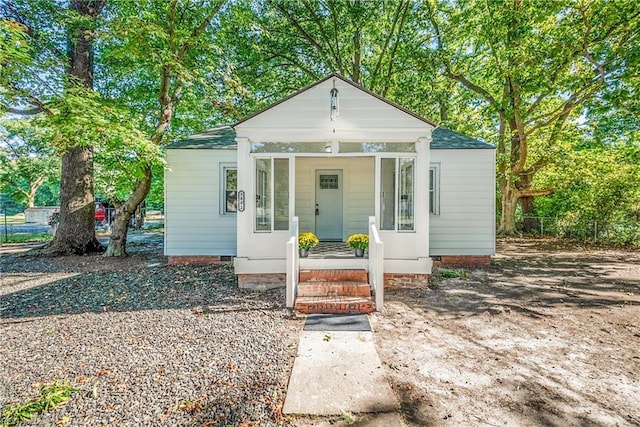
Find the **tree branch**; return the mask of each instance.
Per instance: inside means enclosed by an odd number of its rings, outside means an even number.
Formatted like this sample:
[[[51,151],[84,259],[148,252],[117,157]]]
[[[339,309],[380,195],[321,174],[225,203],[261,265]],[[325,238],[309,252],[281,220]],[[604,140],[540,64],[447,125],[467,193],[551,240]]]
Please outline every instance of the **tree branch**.
[[[472,82],[462,75],[451,72],[447,64],[444,74],[447,77],[453,80],[457,81],[469,89],[476,93],[480,95],[487,101],[492,105],[494,105],[497,103],[495,99],[488,91],[477,85]]]
[[[36,107],[29,109],[20,109],[9,107],[6,110],[7,114],[8,113],[25,116],[32,115],[36,115],[45,111],[41,108],[40,107]]]
[[[536,197],[549,195],[553,194],[555,190],[551,188],[547,188],[549,189],[541,189],[537,190],[533,189],[519,189],[519,193],[521,198],[526,197]]]
[[[312,19],[318,28],[320,32],[321,37],[328,46],[335,61],[341,69],[342,67],[340,53],[331,43],[321,22],[312,7],[308,0],[303,0],[302,2],[305,7],[310,14]],[[337,38],[337,32],[335,36]]]
[[[293,18],[289,12],[280,4],[277,2],[273,2],[276,8],[298,31],[301,36],[311,44],[314,48],[323,58],[327,57],[325,52],[323,48],[300,24],[297,20]]]

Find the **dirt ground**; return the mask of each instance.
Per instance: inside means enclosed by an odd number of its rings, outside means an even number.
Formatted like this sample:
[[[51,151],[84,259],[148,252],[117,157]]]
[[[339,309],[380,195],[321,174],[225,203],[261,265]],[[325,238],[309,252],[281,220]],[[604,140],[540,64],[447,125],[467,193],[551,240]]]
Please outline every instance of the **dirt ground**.
[[[497,255],[489,267],[476,269],[456,269],[457,278],[444,278],[442,270],[435,270],[427,288],[387,292],[385,311],[371,316],[379,353],[387,371],[389,380],[401,403],[404,418],[408,426],[629,426],[640,425],[640,252],[596,249],[553,240],[511,240],[499,242]],[[0,271],[24,272],[23,279],[33,286],[46,275],[96,271],[134,271],[143,266],[167,263],[161,254],[162,240],[159,234],[148,241],[133,242],[130,249],[132,256],[125,261],[97,257],[27,258],[10,256],[25,250],[25,245],[5,245],[1,247]]]
[[[457,269],[460,278],[445,278],[436,271],[428,288],[387,292],[385,311],[372,317],[380,357],[387,368],[389,379],[400,400],[407,424],[414,426],[457,426],[461,425],[518,426],[615,426],[640,425],[640,253],[617,250],[597,250],[551,240],[510,240],[499,242],[498,253],[491,266],[483,269]]]

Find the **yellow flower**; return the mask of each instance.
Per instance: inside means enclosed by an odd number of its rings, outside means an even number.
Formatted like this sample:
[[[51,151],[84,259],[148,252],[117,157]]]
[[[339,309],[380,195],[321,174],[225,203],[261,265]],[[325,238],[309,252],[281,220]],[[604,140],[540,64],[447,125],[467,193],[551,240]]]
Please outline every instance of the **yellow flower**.
[[[369,239],[368,235],[362,234],[355,234],[348,237],[346,244],[350,247],[354,249],[360,249],[364,250],[368,248],[369,243]]]
[[[309,232],[299,233],[299,248],[302,249],[310,249],[316,246],[319,242],[319,240],[313,233]]]

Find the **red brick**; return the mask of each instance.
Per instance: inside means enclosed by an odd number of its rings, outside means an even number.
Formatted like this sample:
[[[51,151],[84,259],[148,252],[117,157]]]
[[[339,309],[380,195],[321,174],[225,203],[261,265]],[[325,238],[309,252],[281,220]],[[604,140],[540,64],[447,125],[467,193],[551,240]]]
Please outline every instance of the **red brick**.
[[[302,282],[298,285],[297,292],[297,296],[350,296],[371,297],[371,292],[370,285],[367,283],[349,282],[315,282]]]
[[[197,256],[168,256],[168,265],[184,265],[188,264],[195,265],[203,265],[225,263],[232,261],[232,257],[222,256],[204,256],[201,255]],[[226,260],[222,260],[222,258],[230,258]]]
[[[371,298],[336,296],[328,297],[297,297],[295,304],[295,309],[306,314],[314,314],[318,313],[329,314],[346,314],[369,313],[373,312],[375,307]]]
[[[259,290],[263,290],[286,286],[286,275],[283,273],[275,273],[271,274],[237,274],[238,283],[241,288],[246,288]]]
[[[384,273],[384,285],[385,289],[409,288],[423,286],[427,284],[429,276],[428,274],[395,273]]]
[[[368,282],[368,274],[366,270],[358,269],[344,269],[342,270],[301,270],[299,276],[299,281],[302,282],[316,281],[323,282]]]
[[[489,265],[491,260],[490,256],[470,255],[442,255],[438,261],[434,261],[433,265],[438,267],[443,266],[475,267]]]

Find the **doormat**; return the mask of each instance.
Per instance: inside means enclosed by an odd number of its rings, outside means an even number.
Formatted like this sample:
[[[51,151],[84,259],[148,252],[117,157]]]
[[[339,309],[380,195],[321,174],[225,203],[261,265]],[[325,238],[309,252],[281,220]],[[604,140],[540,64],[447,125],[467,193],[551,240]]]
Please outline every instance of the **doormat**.
[[[308,331],[371,331],[371,327],[368,318],[366,314],[312,314],[307,316],[307,318],[303,330]]]

